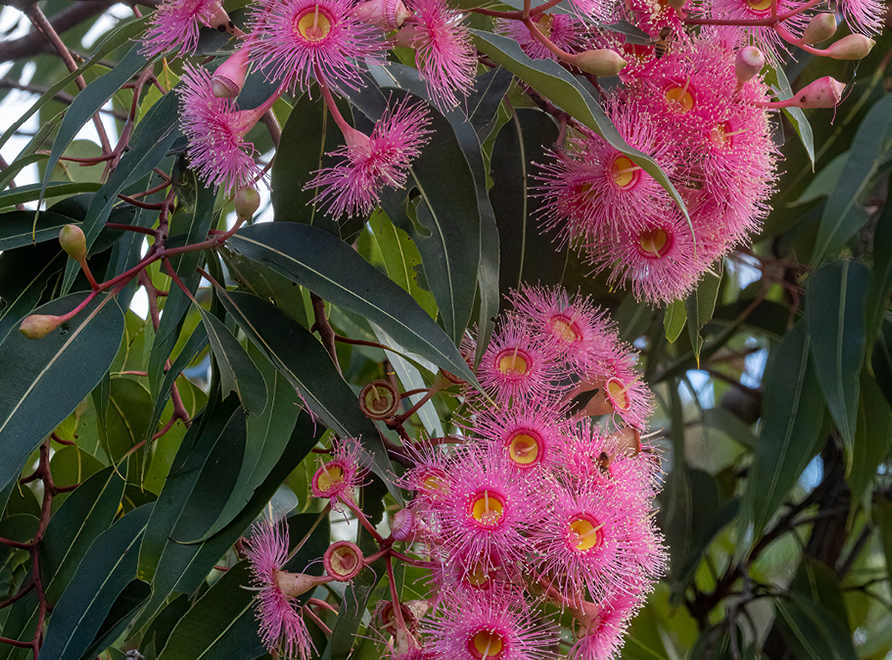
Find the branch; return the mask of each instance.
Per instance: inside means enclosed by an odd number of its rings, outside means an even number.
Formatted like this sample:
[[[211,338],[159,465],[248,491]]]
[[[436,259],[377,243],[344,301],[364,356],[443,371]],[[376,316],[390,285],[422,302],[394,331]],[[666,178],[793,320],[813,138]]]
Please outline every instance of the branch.
[[[56,33],[61,33],[76,26],[89,18],[105,11],[116,3],[116,0],[91,0],[74,3],[69,7],[53,15],[50,23]],[[20,38],[0,44],[0,63],[22,58],[27,58],[42,53],[54,52],[52,48],[44,39],[42,34],[36,29],[32,29],[28,34]]]

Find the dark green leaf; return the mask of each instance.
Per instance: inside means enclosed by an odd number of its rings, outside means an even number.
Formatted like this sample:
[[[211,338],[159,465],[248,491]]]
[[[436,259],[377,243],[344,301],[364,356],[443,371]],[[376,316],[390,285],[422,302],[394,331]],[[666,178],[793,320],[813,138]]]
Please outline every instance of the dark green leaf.
[[[804,323],[800,322],[774,347],[764,373],[764,397],[762,423],[743,501],[743,514],[741,518],[741,539],[751,532],[747,528],[752,524],[751,537],[754,542],[759,539],[767,523],[823,442],[822,430],[825,406],[810,353],[810,343]]]
[[[693,351],[699,368],[700,352],[704,341],[699,332],[712,318],[714,312],[722,277],[721,262],[717,262],[718,274],[706,273],[699,283],[696,289],[685,301],[685,307]]]
[[[55,514],[48,524],[41,550],[41,569],[48,600],[53,604],[62,596],[87,550],[98,536],[107,529],[117,513],[125,485],[124,479],[113,467],[109,467],[96,474],[76,489]]]
[[[871,501],[878,466],[886,459],[892,446],[892,408],[873,378],[864,369],[861,374],[860,401],[850,472],[848,478],[854,502],[859,503],[865,511],[870,511]]]
[[[119,595],[135,577],[140,542],[152,509],[152,505],[145,505],[125,516],[96,539],[81,563],[68,588],[54,609],[40,656],[54,660],[80,660],[83,654],[88,650]]]
[[[35,213],[31,211],[15,211],[0,215],[0,250],[7,250],[22,246],[49,240],[57,239],[62,226],[72,223],[72,219],[66,216],[47,211],[37,214],[37,220],[35,224]]]
[[[857,660],[857,655],[849,633],[827,610],[807,598],[796,593],[791,593],[788,598],[779,598],[775,600],[776,622],[795,660]]]
[[[844,630],[848,631],[850,627],[848,612],[840,582],[835,572],[825,564],[809,556],[804,556],[798,568],[793,581],[790,585],[790,590],[796,592],[812,602],[820,606],[835,618]]]
[[[37,184],[27,184],[0,192],[0,209],[14,206],[18,204],[35,201],[41,198],[41,186]],[[101,188],[101,184],[89,182],[80,183],[72,182],[60,182],[48,184],[42,199],[50,199],[56,197],[65,196],[88,192],[95,192]]]
[[[456,347],[424,310],[402,289],[361,257],[355,250],[327,232],[305,224],[264,223],[242,229],[228,241],[231,247],[246,256],[272,268],[332,303],[361,315],[380,326],[397,339],[401,345],[472,383],[476,380]]]
[[[74,317],[40,340],[29,340],[17,331],[10,332],[0,343],[0,373],[4,373],[4,385],[0,390],[0,446],[4,447],[4,460],[0,465],[0,489],[19,475],[28,456],[37,446],[75,407],[99,381],[115,357],[124,329],[123,316],[114,298],[100,294]],[[86,298],[83,294],[73,294],[38,308],[37,313],[61,315],[70,311]]]
[[[493,128],[503,99],[513,80],[511,73],[505,68],[499,67],[475,78],[475,90],[469,95],[467,101],[468,117],[480,140],[484,141]]]
[[[233,391],[238,395],[247,414],[257,416],[265,409],[268,399],[267,389],[262,375],[245,350],[221,320],[198,306],[207,333],[221,379],[223,395]]]
[[[667,306],[663,319],[663,325],[666,338],[671,344],[677,340],[685,326],[687,320],[686,301],[681,300],[678,300]],[[698,332],[698,341],[699,339],[699,330]],[[696,291],[693,296],[697,295]]]
[[[877,223],[873,239],[873,266],[866,304],[866,333],[868,341],[868,347],[872,347],[882,322],[882,317],[888,305],[890,294],[892,290],[892,204],[887,196],[886,203]]]
[[[815,163],[814,136],[812,128],[805,114],[800,107],[783,108],[783,113],[786,115],[800,139],[807,152],[813,171]],[[779,89],[778,100],[787,100],[793,97],[793,91],[785,73],[780,65],[768,70],[769,74],[766,78],[767,82],[771,83],[771,78],[775,77]]]
[[[870,273],[866,266],[857,262],[847,261],[828,264],[812,274],[807,283],[806,317],[817,376],[831,415],[845,443],[847,457],[850,462],[854,443],[860,384],[859,380],[865,344],[864,307]]]
[[[881,164],[887,159],[892,143],[892,96],[885,96],[872,106],[856,132],[842,176],[828,199],[821,218],[811,263],[819,263],[825,256],[833,254],[850,238],[855,234],[868,218],[868,214],[858,202],[863,193],[872,180]]]
[[[63,268],[68,256],[54,244],[47,243],[39,246],[27,246],[3,252],[0,256],[0,330],[0,341],[27,314],[37,305],[52,276]]]

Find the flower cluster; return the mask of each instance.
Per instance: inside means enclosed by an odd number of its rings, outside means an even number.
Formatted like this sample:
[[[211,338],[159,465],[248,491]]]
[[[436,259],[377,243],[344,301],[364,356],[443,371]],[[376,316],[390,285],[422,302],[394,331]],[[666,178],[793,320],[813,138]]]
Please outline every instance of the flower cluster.
[[[653,499],[660,486],[659,460],[653,448],[640,443],[653,398],[634,367],[634,356],[599,310],[579,296],[568,296],[563,290],[531,287],[512,294],[513,311],[502,318],[476,372],[484,393],[465,386],[464,440],[445,452],[438,446],[424,446],[412,455],[416,465],[401,477],[401,485],[416,494],[399,522],[399,539],[415,542],[412,548],[431,563],[431,586],[436,604],[434,621],[421,625],[413,643],[436,659],[527,659],[548,657],[556,635],[536,615],[546,602],[571,611],[578,620],[578,638],[573,645],[575,657],[606,660],[621,646],[624,629],[663,570],[666,555],[652,516]],[[473,341],[463,347],[472,355]]]

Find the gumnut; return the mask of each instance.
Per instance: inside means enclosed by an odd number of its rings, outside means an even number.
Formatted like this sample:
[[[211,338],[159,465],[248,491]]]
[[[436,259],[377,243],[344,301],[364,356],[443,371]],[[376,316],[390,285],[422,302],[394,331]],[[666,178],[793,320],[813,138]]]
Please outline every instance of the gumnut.
[[[830,38],[836,33],[838,24],[835,14],[827,12],[823,12],[815,15],[811,20],[800,38],[799,43],[808,44],[816,44]]]
[[[820,54],[838,60],[861,60],[869,54],[876,42],[863,34],[851,34],[831,44],[831,45]]]
[[[41,339],[56,329],[62,321],[61,317],[53,315],[43,315],[35,314],[25,318],[20,325],[20,331],[26,338],[34,340]]]
[[[400,394],[389,381],[379,380],[369,383],[364,386],[360,393],[359,400],[361,410],[368,418],[376,420],[383,420],[393,417],[397,412],[400,402]]]
[[[738,85],[741,86],[760,73],[765,64],[765,58],[762,52],[757,48],[750,45],[739,50],[735,59],[735,73],[738,81]]]
[[[617,75],[627,64],[627,61],[622,58],[617,52],[610,49],[595,49],[576,54],[566,60],[584,72],[600,77],[608,77]]]
[[[77,225],[69,224],[60,229],[59,240],[61,246],[66,253],[76,261],[81,262],[87,257],[87,251],[84,233]]]
[[[237,96],[243,88],[249,64],[249,49],[244,47],[235,51],[214,73],[211,79],[213,95],[218,98],[232,98]]]
[[[390,30],[399,28],[412,14],[401,0],[367,0],[354,7],[353,14],[358,20],[383,29]]]
[[[234,199],[235,210],[239,219],[250,220],[259,207],[261,199],[258,191],[251,187],[242,187],[237,192]]]
[[[357,545],[348,541],[340,541],[333,544],[328,548],[323,556],[323,563],[327,574],[336,581],[351,581],[363,568],[363,554]]]

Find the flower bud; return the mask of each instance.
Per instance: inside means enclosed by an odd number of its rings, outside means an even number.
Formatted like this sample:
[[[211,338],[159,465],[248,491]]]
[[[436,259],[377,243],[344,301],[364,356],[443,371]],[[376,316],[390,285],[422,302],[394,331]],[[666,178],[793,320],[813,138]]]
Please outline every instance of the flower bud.
[[[355,7],[353,11],[354,15],[358,20],[383,29],[390,30],[398,28],[412,15],[401,0],[367,0]]]
[[[831,44],[827,49],[825,49],[821,54],[836,60],[860,60],[867,56],[875,44],[875,41],[861,34],[851,34]]]
[[[396,414],[400,403],[400,397],[398,391],[388,381],[378,380],[367,384],[360,392],[359,401],[362,412],[371,419],[378,420],[388,419]]]
[[[61,246],[66,253],[76,261],[81,262],[86,258],[87,252],[84,233],[77,225],[69,224],[60,229],[59,240]]]
[[[200,19],[205,26],[215,29],[221,32],[234,31],[234,26],[227,13],[220,2],[215,2],[208,7],[208,13],[206,18]]]
[[[567,60],[571,64],[572,64],[584,72],[600,77],[608,77],[617,75],[626,65],[627,61],[622,58],[617,52],[610,49],[596,49],[583,52],[575,55]]]
[[[41,339],[56,329],[62,320],[61,317],[53,315],[42,315],[36,314],[26,317],[20,324],[20,332],[27,338],[33,340]]]
[[[415,520],[413,512],[408,509],[401,509],[393,515],[391,522],[391,534],[394,540],[399,541],[407,541],[411,542],[415,540]]]
[[[735,72],[738,82],[739,87],[760,73],[765,63],[765,59],[763,53],[757,48],[750,45],[739,50],[735,59]]]
[[[826,40],[833,36],[837,30],[837,20],[835,14],[826,12],[815,15],[811,20],[805,30],[799,42],[805,44],[816,44]]]
[[[348,541],[340,541],[333,544],[328,548],[323,556],[323,562],[327,575],[338,581],[350,581],[363,569],[363,554],[357,545]]]
[[[243,47],[234,52],[214,73],[211,80],[213,93],[216,98],[233,98],[240,93],[244,84],[249,64],[249,48]]]
[[[609,435],[609,438],[616,443],[617,453],[633,457],[638,455],[641,450],[641,436],[640,431],[631,426],[627,426]]]
[[[801,90],[791,99],[782,103],[784,107],[817,108],[832,108],[839,104],[842,94],[845,89],[845,84],[838,81],[828,75],[815,81]]]
[[[239,219],[250,220],[259,207],[261,199],[258,191],[254,188],[245,186],[239,189],[234,198],[234,203],[236,212]]]

